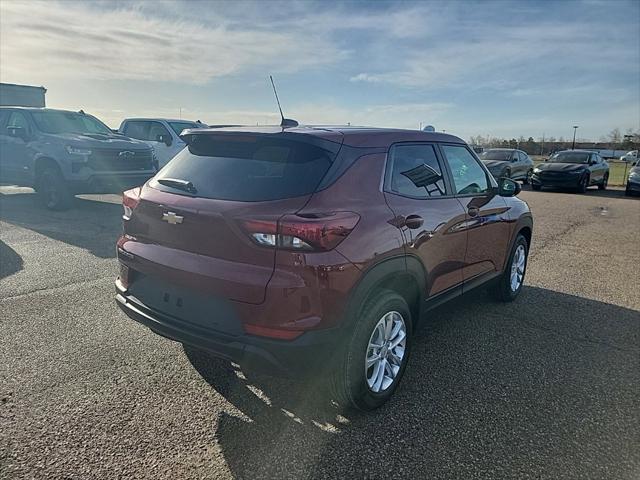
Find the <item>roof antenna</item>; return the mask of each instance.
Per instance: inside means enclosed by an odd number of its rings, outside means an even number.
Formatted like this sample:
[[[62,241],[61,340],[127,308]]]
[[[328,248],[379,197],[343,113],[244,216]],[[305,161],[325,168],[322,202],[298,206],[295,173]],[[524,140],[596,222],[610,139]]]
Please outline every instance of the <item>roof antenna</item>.
[[[272,76],[270,75],[270,79],[276,99],[281,117],[281,122],[280,126],[284,128],[287,127],[295,127],[299,125],[297,121],[290,119],[286,119],[283,114],[279,100],[277,92]]]

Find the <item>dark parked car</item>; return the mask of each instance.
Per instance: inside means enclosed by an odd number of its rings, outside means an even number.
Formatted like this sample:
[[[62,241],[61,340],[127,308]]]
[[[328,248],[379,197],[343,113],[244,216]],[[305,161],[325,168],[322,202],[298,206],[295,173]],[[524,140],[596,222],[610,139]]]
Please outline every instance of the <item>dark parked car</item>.
[[[187,130],[182,136],[188,146],[147,184],[124,193],[124,231],[116,246],[121,269],[116,284],[116,303],[130,317],[163,336],[198,347],[248,368],[295,376],[314,372],[330,382],[335,400],[362,409],[377,408],[393,394],[407,363],[415,331],[427,310],[489,281],[502,300],[513,301],[522,289],[532,231],[532,218],[527,204],[515,197],[521,188],[512,180],[502,178],[500,186],[462,140],[449,134],[367,128],[253,127],[243,128]]]
[[[522,180],[525,185],[529,183],[533,172],[534,164],[530,157],[524,152],[520,150],[498,148],[486,150],[480,155],[480,158],[495,178],[499,178],[504,177],[516,180]]]
[[[602,190],[606,189],[609,176],[609,165],[598,153],[584,150],[568,150],[556,153],[544,163],[538,165],[533,169],[532,188],[539,191],[542,187],[550,187],[573,188],[583,194],[589,186],[596,185]]]
[[[627,196],[636,195],[640,194],[640,161],[636,161],[634,165],[631,169],[629,175],[627,179],[627,183],[625,193]]]
[[[119,193],[134,186],[142,184],[155,174],[153,149],[144,143],[113,133],[107,126],[91,115],[81,112],[36,108],[2,107],[0,111],[0,180],[5,183],[12,183],[35,188],[47,209],[63,209],[69,207],[73,194],[90,193]]]

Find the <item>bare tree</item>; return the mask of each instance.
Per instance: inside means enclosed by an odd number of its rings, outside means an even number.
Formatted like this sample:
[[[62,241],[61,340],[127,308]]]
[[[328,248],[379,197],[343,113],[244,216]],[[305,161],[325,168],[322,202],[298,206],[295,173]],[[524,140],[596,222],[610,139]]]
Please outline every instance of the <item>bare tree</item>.
[[[608,135],[609,141],[612,143],[617,144],[622,142],[622,135],[619,128],[615,127]]]

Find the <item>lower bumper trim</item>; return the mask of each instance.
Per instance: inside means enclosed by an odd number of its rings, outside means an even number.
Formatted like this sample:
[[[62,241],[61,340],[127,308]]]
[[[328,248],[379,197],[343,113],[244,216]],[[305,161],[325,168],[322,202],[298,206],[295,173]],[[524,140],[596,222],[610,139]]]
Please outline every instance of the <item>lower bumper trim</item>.
[[[230,335],[205,329],[198,326],[189,324],[150,309],[127,296],[126,292],[120,283],[116,281],[116,303],[127,316],[150,329],[155,333],[169,339],[200,348],[215,356],[236,363],[249,370],[286,377],[299,377],[326,367],[331,363],[328,359],[337,357],[336,352],[340,347],[338,329],[310,331],[291,341],[269,339],[247,335]]]

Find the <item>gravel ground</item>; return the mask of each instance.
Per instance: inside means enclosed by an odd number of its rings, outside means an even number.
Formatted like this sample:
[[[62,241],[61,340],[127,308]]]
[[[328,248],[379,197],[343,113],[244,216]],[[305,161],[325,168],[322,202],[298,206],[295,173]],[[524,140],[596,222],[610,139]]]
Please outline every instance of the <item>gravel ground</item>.
[[[534,479],[597,478],[634,479],[640,478],[640,304],[638,272],[640,261],[640,200],[623,197],[620,190],[579,194],[523,191],[535,215],[534,241],[525,289],[517,302],[509,305],[493,303],[482,290],[432,312],[417,336],[408,371],[393,401],[370,414],[344,413],[323,398],[312,379],[306,384],[253,376],[153,334],[120,313],[113,301],[114,243],[120,228],[120,205],[115,195],[78,200],[76,210],[51,214],[36,206],[30,189],[0,188],[0,478],[147,478],[151,479],[286,478],[505,478]]]

